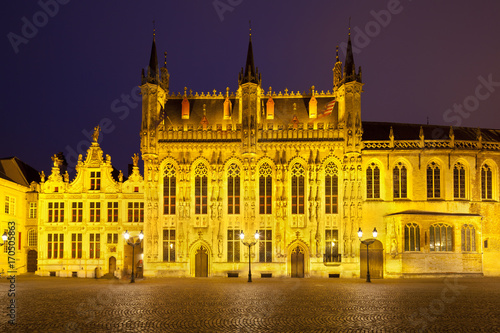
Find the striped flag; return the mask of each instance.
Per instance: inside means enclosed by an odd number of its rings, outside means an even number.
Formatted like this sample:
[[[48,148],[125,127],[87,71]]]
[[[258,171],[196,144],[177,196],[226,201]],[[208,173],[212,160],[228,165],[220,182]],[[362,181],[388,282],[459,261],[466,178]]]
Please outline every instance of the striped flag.
[[[336,101],[334,100],[333,100],[329,102],[325,105],[325,107],[318,116],[317,119],[328,115],[332,113],[333,109],[334,106]]]

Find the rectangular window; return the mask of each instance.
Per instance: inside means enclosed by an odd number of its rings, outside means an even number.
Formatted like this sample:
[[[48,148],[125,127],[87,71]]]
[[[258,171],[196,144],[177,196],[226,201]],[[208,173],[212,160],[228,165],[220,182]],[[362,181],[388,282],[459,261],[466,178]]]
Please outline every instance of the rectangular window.
[[[305,193],[304,184],[305,178],[302,176],[292,176],[292,214],[304,214],[304,191]]]
[[[48,234],[48,259],[52,259],[63,258],[64,246],[64,234]]]
[[[327,262],[339,262],[341,261],[341,257],[338,252],[338,246],[339,242],[338,237],[338,230],[334,229],[326,229],[325,232],[325,256],[324,261]]]
[[[81,259],[82,257],[82,233],[76,234],[73,233],[72,236],[71,244],[72,248],[72,253],[71,258],[76,259]]]
[[[72,202],[72,217],[71,222],[82,222],[83,216],[83,202]]]
[[[325,176],[325,214],[338,214],[338,178],[335,174],[334,176]]]
[[[5,214],[14,215],[16,214],[16,198],[15,198],[11,196],[5,196]]]
[[[272,214],[272,180],[271,176],[264,177],[262,175],[259,179],[259,214]]]
[[[101,209],[100,211],[101,206],[100,202],[90,202],[90,222],[100,222],[100,221]]]
[[[118,242],[118,234],[116,233],[108,233],[107,236],[107,243],[110,244],[117,244]]]
[[[100,190],[101,180],[101,172],[96,172],[92,171],[90,177],[90,190]]]
[[[38,234],[36,229],[30,229],[28,232],[28,246],[32,247],[36,247],[37,245],[37,238]]]
[[[37,202],[30,202],[29,214],[29,218],[31,219],[35,219],[37,216]]]
[[[100,234],[95,234],[91,233],[89,239],[90,247],[89,251],[90,259],[99,259],[100,257]]]
[[[240,262],[240,238],[241,230],[228,230],[227,239],[227,262]]]
[[[108,205],[108,222],[118,222],[118,202],[108,202],[107,207]]]
[[[175,215],[176,195],[176,179],[175,175],[170,177],[165,177],[164,180],[164,215]]]
[[[49,202],[48,205],[48,222],[64,222],[64,202]]]
[[[260,236],[259,239],[259,262],[272,262],[272,230],[268,229],[264,230],[260,230],[258,231]]]
[[[228,214],[239,214],[240,212],[240,177],[238,176],[229,176],[228,179]]]
[[[128,205],[128,222],[144,222],[144,203],[142,202],[129,202]]]
[[[202,177],[198,176],[196,177],[195,178],[195,214],[207,214],[207,177],[205,176]]]
[[[175,262],[175,230],[173,229],[164,229],[163,232],[163,261],[168,262]]]

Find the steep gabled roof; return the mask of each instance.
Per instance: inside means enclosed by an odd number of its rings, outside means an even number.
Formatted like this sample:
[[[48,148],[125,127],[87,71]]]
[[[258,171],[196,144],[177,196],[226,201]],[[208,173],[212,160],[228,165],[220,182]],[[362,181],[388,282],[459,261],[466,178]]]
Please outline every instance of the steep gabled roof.
[[[28,187],[31,182],[40,182],[40,177],[37,171],[33,168],[22,161],[16,157],[9,157],[0,159],[0,178],[6,179],[6,180],[14,182],[20,185]]]

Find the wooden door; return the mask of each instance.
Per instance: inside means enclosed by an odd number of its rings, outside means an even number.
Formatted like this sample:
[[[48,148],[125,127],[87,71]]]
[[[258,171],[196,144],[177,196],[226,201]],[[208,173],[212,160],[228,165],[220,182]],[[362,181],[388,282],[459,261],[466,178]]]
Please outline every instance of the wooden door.
[[[116,269],[116,258],[113,256],[109,258],[109,273],[114,274],[114,273]]]
[[[36,272],[37,268],[37,251],[33,250],[29,250],[27,254],[27,271],[30,272]]]
[[[304,277],[304,251],[299,245],[292,250],[291,259],[291,277],[302,278]]]
[[[195,277],[208,277],[208,258],[207,249],[203,246],[201,246],[197,251],[195,255]]]
[[[369,260],[370,278],[372,279],[383,278],[383,246],[381,242],[375,239],[375,242],[368,247],[369,253]],[[360,249],[360,278],[366,278],[367,272],[367,248],[365,244],[361,244]]]

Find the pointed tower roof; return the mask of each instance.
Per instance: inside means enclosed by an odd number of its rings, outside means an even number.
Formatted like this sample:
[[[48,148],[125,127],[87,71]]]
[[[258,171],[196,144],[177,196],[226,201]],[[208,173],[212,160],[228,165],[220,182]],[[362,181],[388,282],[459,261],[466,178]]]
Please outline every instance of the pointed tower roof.
[[[155,38],[155,30],[153,34],[153,39],[151,52],[150,59],[147,71],[147,82],[150,83],[158,83],[159,81],[158,59]]]
[[[155,76],[158,71],[158,62],[156,45],[155,40],[155,36],[153,36],[152,48],[151,53],[149,64],[149,68],[151,76]]]
[[[249,36],[249,43],[246,62],[244,70],[242,69],[241,73],[240,74],[239,83],[242,84],[251,82],[252,83],[259,84],[260,78],[258,72],[258,68],[257,71],[254,62],[252,43],[251,34],[251,29],[250,27]]]
[[[351,38],[350,27],[349,28],[348,41],[347,45],[345,62],[344,63],[344,74],[345,82],[355,81],[356,79],[355,66],[352,48]]]

